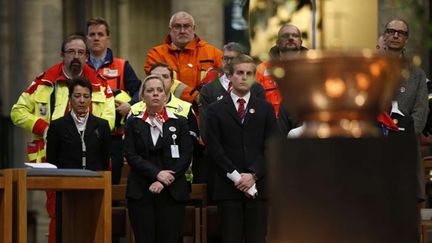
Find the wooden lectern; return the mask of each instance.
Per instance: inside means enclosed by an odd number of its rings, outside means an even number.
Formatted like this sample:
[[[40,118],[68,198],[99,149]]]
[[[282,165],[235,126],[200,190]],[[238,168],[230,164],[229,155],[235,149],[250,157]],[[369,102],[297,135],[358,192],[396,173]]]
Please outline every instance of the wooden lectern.
[[[0,170],[0,242],[12,242],[12,169]]]
[[[111,243],[111,172],[100,172],[98,176],[89,177],[56,175],[34,175],[26,169],[19,169],[14,171],[14,190],[17,208],[16,216],[16,224],[17,228],[15,238],[15,242],[22,243],[27,243],[27,190],[47,190],[62,191],[62,239],[64,243],[73,243],[77,242],[84,243]]]

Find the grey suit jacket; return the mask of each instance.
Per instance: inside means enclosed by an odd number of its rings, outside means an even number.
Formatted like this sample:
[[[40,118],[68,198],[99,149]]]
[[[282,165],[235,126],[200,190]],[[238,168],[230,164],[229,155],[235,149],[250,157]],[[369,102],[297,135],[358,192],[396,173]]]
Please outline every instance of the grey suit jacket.
[[[409,115],[413,118],[414,122],[414,129],[416,134],[420,134],[424,128],[426,123],[429,110],[428,103],[428,93],[426,83],[426,78],[425,74],[423,70],[417,67],[410,67],[410,74],[408,78],[401,81],[401,86],[398,91],[394,100],[398,101],[398,107],[405,115]]]

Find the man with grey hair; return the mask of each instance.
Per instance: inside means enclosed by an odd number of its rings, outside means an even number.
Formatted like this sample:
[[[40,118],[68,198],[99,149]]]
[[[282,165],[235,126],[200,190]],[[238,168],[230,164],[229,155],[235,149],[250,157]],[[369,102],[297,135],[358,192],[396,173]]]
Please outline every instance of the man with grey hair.
[[[415,134],[419,135],[425,126],[429,109],[428,106],[428,96],[426,82],[426,77],[424,71],[419,67],[414,65],[409,67],[409,76],[401,81],[401,86],[394,99],[392,110],[397,110],[405,116],[409,116],[412,117],[414,124],[414,130]],[[385,55],[398,57],[400,58],[404,58],[405,54],[404,55],[405,46],[408,41],[409,33],[407,24],[404,20],[398,19],[393,19],[386,24],[383,36],[384,44],[386,48],[384,52]],[[399,126],[401,124],[395,124]]]
[[[408,133],[413,133],[417,136],[419,136],[425,127],[429,110],[428,101],[428,94],[426,80],[426,76],[423,70],[419,67],[415,65],[408,66],[409,76],[402,79],[400,83],[400,87],[396,94],[392,103],[392,107],[390,115],[398,127],[401,132]],[[401,19],[396,18],[389,21],[385,26],[383,37],[384,43],[386,47],[384,54],[386,55],[403,59],[405,58],[405,47],[408,41],[409,33],[409,28],[407,22]],[[421,154],[419,149],[417,158],[413,158],[417,164],[419,185],[418,190],[418,199],[422,201],[425,197],[424,192],[424,186]]]
[[[155,63],[160,62],[164,62],[173,68],[174,74],[173,78],[181,81],[183,85],[179,86],[175,92],[180,98],[189,102],[198,101],[199,89],[202,87],[201,82],[210,68],[222,68],[222,51],[202,40],[196,33],[196,26],[193,16],[186,12],[180,11],[172,15],[169,24],[169,34],[164,40],[163,44],[152,48],[147,55],[147,59],[144,68],[145,72],[149,74],[150,67]]]

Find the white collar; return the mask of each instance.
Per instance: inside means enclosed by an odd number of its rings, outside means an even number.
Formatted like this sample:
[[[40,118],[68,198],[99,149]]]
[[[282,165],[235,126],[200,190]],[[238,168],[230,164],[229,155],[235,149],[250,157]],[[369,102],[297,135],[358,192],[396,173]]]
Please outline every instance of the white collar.
[[[250,90],[247,94],[242,97],[238,96],[233,92],[230,92],[230,95],[234,103],[235,104],[236,104],[238,99],[241,98],[245,100],[245,104],[249,103],[250,95]]]
[[[231,82],[228,78],[226,74],[223,74],[219,79],[221,84],[224,88],[224,89],[228,91],[229,83]]]
[[[88,111],[84,117],[82,117],[78,118],[76,114],[72,109],[71,112],[70,112],[76,126],[78,131],[80,132],[85,130],[87,121],[89,116],[89,112]]]

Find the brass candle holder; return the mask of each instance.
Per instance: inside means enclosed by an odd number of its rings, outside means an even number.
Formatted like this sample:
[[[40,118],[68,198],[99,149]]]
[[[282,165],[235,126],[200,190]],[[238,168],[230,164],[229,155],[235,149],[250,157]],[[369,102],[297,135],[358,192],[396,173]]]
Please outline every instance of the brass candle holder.
[[[362,137],[379,136],[379,131],[375,123],[378,114],[388,108],[398,86],[402,72],[402,65],[399,59],[382,56],[370,50],[343,52],[345,51],[324,51],[312,50],[283,61],[272,61],[271,66],[272,75],[279,85],[283,98],[283,104],[289,113],[297,115],[305,124],[304,137],[317,137],[321,138],[336,137]]]

